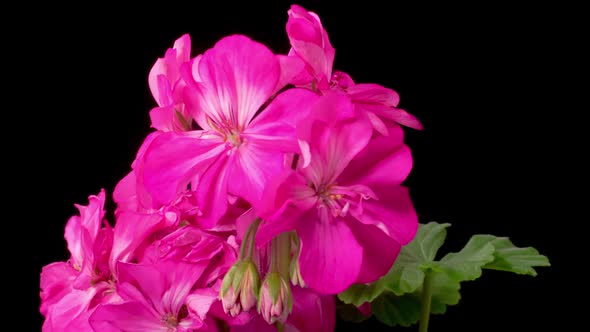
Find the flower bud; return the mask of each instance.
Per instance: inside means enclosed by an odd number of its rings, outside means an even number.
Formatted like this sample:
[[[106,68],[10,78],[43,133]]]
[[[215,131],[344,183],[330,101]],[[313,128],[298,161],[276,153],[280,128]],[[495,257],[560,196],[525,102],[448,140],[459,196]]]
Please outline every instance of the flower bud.
[[[258,304],[258,311],[263,317],[267,323],[272,324],[276,322],[284,323],[291,312],[293,307],[291,290],[289,283],[276,272],[271,272],[266,277],[262,284],[260,291],[260,298]]]
[[[233,265],[231,269],[227,273],[223,280],[220,292],[220,297],[222,301],[224,312],[234,317],[238,315],[242,310],[247,311],[251,309],[257,302],[260,279],[257,269],[253,262],[249,261],[239,261]]]

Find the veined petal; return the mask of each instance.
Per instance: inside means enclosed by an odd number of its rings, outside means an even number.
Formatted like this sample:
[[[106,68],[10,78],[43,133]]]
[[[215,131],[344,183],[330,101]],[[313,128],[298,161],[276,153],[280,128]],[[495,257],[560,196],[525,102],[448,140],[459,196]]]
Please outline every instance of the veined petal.
[[[355,103],[359,103],[383,105],[395,107],[399,104],[400,99],[399,94],[395,91],[391,89],[386,88],[377,84],[357,84],[352,86],[348,87],[346,91],[353,101]]]
[[[78,273],[75,271],[70,264],[63,262],[55,262],[43,267],[40,278],[41,300],[40,312],[46,316],[48,308],[58,302],[72,290],[72,283]]]
[[[117,184],[113,193],[113,199],[118,205],[117,209],[123,211],[138,211],[137,182],[135,171],[131,171]]]
[[[296,229],[297,225],[300,220],[306,220],[312,218],[315,211],[309,211],[316,206],[317,200],[315,192],[305,183],[305,179],[299,174],[291,170],[285,170],[283,173],[273,178],[266,188],[262,200],[257,208],[259,215],[263,220],[259,227],[256,237],[257,246],[262,246],[278,234],[288,231]]]
[[[230,176],[235,168],[236,152],[228,150],[228,152],[220,155],[207,170],[203,173],[195,190],[199,207],[203,214],[198,219],[199,224],[204,228],[208,229],[216,225],[227,210],[228,202],[228,184],[230,180]]]
[[[276,55],[280,65],[281,71],[279,80],[273,94],[279,91],[288,84],[292,84],[299,85],[309,83],[304,80],[303,82],[301,79],[306,71],[305,68],[305,63],[301,58],[297,56],[281,55]]]
[[[363,249],[363,261],[360,274],[357,278],[356,283],[366,283],[373,282],[385,275],[390,269],[398,255],[401,248],[400,244],[374,225],[366,225],[350,218],[347,221],[357,240]]]
[[[372,185],[371,188],[378,197],[378,200],[368,200],[363,203],[363,211],[361,215],[356,215],[351,209],[351,214],[362,223],[367,224],[374,225],[401,245],[405,245],[412,241],[418,229],[418,218],[414,208],[407,187],[391,185],[385,183],[381,185]]]
[[[46,320],[43,326],[43,332],[56,331],[74,332],[79,331],[88,331],[90,328],[87,317],[91,310],[90,306],[92,301],[97,294],[97,288],[92,287],[85,290],[79,290],[75,289],[70,292],[54,305],[49,308]]]
[[[343,291],[357,280],[362,264],[363,250],[349,227],[342,219],[330,218],[328,208],[320,208],[317,217],[301,221],[297,230],[301,240],[301,251],[299,260],[301,272],[304,281],[311,289],[324,294],[336,294]]]
[[[111,269],[114,273],[118,261],[125,262],[130,260],[135,250],[145,241],[148,236],[158,229],[163,223],[162,217],[158,214],[143,214],[130,211],[122,211],[118,216],[114,231],[113,242],[113,246],[109,263]]]
[[[204,110],[215,120],[223,120],[237,125],[241,128],[245,128],[257,111],[272,95],[279,80],[281,72],[279,62],[274,54],[265,46],[241,35],[234,35],[222,39],[211,49],[205,52],[199,64],[199,75],[205,87],[200,101],[211,105]]]
[[[293,310],[288,319],[285,328],[285,332],[305,332],[334,331],[336,320],[336,309],[334,297],[319,294],[308,289],[295,286],[292,287],[293,301]]]
[[[254,315],[250,321],[245,324],[241,325],[235,325],[230,327],[230,332],[278,332],[275,326],[267,323],[262,317],[261,315]]]
[[[161,321],[161,317],[156,316],[150,311],[140,304],[136,302],[128,302],[120,304],[110,304],[99,306],[90,317],[89,321],[94,331],[109,332],[168,332],[169,328]]]
[[[340,175],[350,162],[359,152],[363,150],[370,140],[372,129],[369,122],[358,120],[344,121],[333,126],[329,126],[321,122],[315,122],[312,129],[311,134],[310,146],[311,150],[311,162],[308,167],[302,170],[308,179],[310,179],[316,184],[327,184],[331,183]]]
[[[168,106],[160,107],[153,108],[150,112],[151,126],[157,130],[165,131],[166,132],[175,130],[174,123],[177,122],[177,116],[173,105]]]
[[[174,200],[179,193],[185,190],[188,183],[195,175],[207,169],[226,148],[225,144],[216,136],[204,136],[202,130],[184,133],[176,133],[172,132],[164,133],[155,138],[145,152],[141,173],[144,186],[153,198],[162,204],[166,204]]]
[[[395,107],[390,107],[382,105],[359,104],[359,102],[358,106],[362,107],[365,111],[374,113],[379,116],[393,121],[404,126],[415,129],[420,130],[424,128],[420,121],[415,117],[409,113],[402,109]]]
[[[252,204],[257,205],[262,196],[265,187],[272,177],[277,174],[281,173],[284,168],[284,157],[280,150],[270,149],[265,144],[259,145],[257,140],[253,139],[242,144],[239,148],[235,155],[231,176],[231,181],[228,182],[230,192],[235,195],[241,197]]]
[[[67,246],[69,251],[71,255],[71,262],[74,267],[79,270],[82,266],[84,261],[84,253],[82,247],[82,227],[81,222],[79,216],[72,216],[68,221],[65,227],[65,232],[64,236],[67,242]]]
[[[217,287],[197,289],[190,294],[186,300],[188,310],[199,318],[204,321],[206,316],[214,302],[219,299],[219,282]]]
[[[403,131],[400,126],[396,125],[389,128],[389,135],[376,137],[348,164],[348,166],[338,178],[339,184],[345,185],[362,183],[370,187],[374,184],[381,185],[379,184],[399,185],[405,180],[411,170],[413,163],[410,149],[403,142]]]
[[[305,89],[290,89],[278,95],[264,111],[254,119],[242,135],[246,142],[251,143],[259,149],[267,151],[273,151],[275,155],[280,155],[281,152],[302,153],[301,151],[296,129],[299,123],[307,117],[320,97],[314,93]]]
[[[307,11],[301,7],[296,5],[292,5],[288,13],[289,17],[286,28],[289,39],[293,50],[305,61],[317,80],[324,78],[330,79],[331,75],[335,51],[330,42],[327,34],[323,27],[319,18],[315,13]]]
[[[306,89],[294,88],[296,89],[290,89],[278,95],[250,124],[244,131],[244,136],[255,135],[259,137],[274,137],[275,139],[282,140],[288,139],[294,142],[291,144],[296,144],[296,133],[295,128],[301,121],[306,119],[312,111],[320,97],[316,94]]]
[[[168,281],[169,288],[163,293],[162,302],[168,311],[174,313],[179,313],[181,308],[186,302],[186,300],[191,290],[206,268],[206,264],[196,264],[180,262],[166,261],[168,262],[159,262],[157,265],[161,273],[165,273]]]

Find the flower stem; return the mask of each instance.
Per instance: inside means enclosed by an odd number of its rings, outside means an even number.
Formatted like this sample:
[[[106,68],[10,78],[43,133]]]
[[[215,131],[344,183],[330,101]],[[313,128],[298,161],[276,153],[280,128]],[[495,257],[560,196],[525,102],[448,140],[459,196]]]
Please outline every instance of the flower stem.
[[[251,259],[253,255],[255,244],[256,233],[259,226],[261,222],[261,218],[257,218],[253,221],[252,221],[244,235],[240,249],[239,256],[239,260]]]
[[[428,270],[425,271],[425,275],[422,289],[421,304],[420,317],[419,328],[419,332],[428,332],[428,326],[431,309],[432,287],[431,285],[432,281],[432,271]]]

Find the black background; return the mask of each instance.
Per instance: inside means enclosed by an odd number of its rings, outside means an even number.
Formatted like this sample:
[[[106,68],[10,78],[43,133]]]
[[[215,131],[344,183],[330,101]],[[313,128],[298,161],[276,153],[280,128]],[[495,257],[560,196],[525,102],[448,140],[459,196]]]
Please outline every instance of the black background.
[[[486,270],[481,280],[463,285],[461,302],[444,315],[431,318],[431,331],[537,330],[559,326],[554,309],[563,305],[558,293],[557,278],[563,268],[563,224],[568,223],[567,206],[562,187],[563,168],[568,152],[559,127],[569,115],[555,94],[561,88],[556,76],[565,69],[560,54],[567,43],[557,28],[559,15],[550,8],[505,6],[453,7],[448,4],[415,8],[375,1],[350,2],[300,1],[303,6],[319,14],[336,50],[336,68],[347,72],[358,82],[373,82],[395,89],[401,96],[401,106],[419,118],[426,128],[422,132],[406,129],[407,144],[412,148],[416,164],[407,182],[422,222],[433,220],[452,223],[444,251],[458,250],[472,234],[485,233],[510,237],[517,246],[534,246],[551,259],[552,268],[541,268],[536,278]],[[190,32],[194,55],[201,53],[227,34],[241,33],[265,44],[278,53],[287,53],[289,46],[285,30],[289,2],[271,1],[264,3],[221,3],[218,7],[168,4],[128,11],[115,7],[70,8],[30,20],[34,33],[27,35],[27,67],[34,73],[23,89],[30,89],[19,124],[34,124],[33,128],[26,126],[35,143],[22,153],[34,161],[34,178],[28,190],[43,189],[34,214],[32,230],[37,247],[30,265],[31,320],[35,330],[39,330],[43,319],[38,312],[38,277],[42,265],[68,258],[62,227],[75,212],[74,203],[87,203],[87,196],[105,188],[110,194],[118,180],[125,175],[143,138],[150,132],[148,112],[155,104],[148,90],[147,75],[152,65],[181,34]],[[387,328],[371,320],[358,326],[338,321],[337,330],[404,331],[400,328]]]

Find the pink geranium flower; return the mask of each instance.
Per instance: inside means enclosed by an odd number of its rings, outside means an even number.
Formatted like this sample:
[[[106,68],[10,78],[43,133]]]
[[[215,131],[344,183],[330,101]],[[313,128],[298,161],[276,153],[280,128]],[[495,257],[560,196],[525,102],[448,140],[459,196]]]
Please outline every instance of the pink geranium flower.
[[[164,57],[158,59],[150,71],[148,81],[151,92],[158,105],[150,111],[150,116],[152,123],[152,127],[162,131],[186,131],[191,129],[191,124],[192,120],[185,106],[182,94],[183,90],[186,85],[180,75],[180,69],[183,64],[190,61],[191,45],[190,35],[186,34],[175,41],[173,48],[167,50]]]
[[[175,199],[179,193],[184,191],[188,183],[196,193],[198,205],[203,214],[199,218],[203,226],[207,228],[214,226],[227,209],[228,199],[237,196],[251,203],[258,201],[268,180],[284,168],[284,153],[299,151],[295,133],[295,124],[315,98],[314,94],[304,89],[292,89],[280,94],[256,117],[259,110],[272,96],[282,82],[281,73],[289,70],[283,70],[277,57],[264,46],[243,36],[236,35],[222,39],[211,49],[204,53],[198,65],[199,82],[195,81],[193,68],[187,65],[184,72],[187,85],[185,96],[192,115],[202,129],[183,133],[169,132],[156,136],[146,150],[141,168],[138,172],[148,192],[156,201],[166,204]]]
[[[119,279],[117,286],[117,293],[121,298],[120,303],[107,304],[99,306],[89,319],[92,327],[95,331],[108,332],[140,331],[145,332],[188,332],[199,329],[205,325],[202,317],[198,314],[203,308],[194,308],[189,305],[200,301],[191,298],[191,291],[207,265],[203,264],[192,264],[168,261],[147,265],[138,265],[126,263],[119,263],[118,267]],[[200,291],[193,296],[201,297]]]
[[[356,84],[348,74],[333,70],[335,51],[330,42],[326,31],[323,27],[317,14],[308,11],[297,5],[292,5],[288,13],[289,17],[286,27],[287,33],[292,47],[289,54],[299,56],[306,65],[305,70],[294,77],[291,82],[297,86],[303,86],[322,93],[334,90],[346,93],[352,100],[355,105],[370,121],[375,129],[384,135],[388,134],[387,125],[383,122],[392,121],[416,129],[423,129],[421,123],[409,113],[397,107],[399,103],[399,96],[395,91],[376,84]]]
[[[262,245],[280,233],[295,229],[301,240],[301,250],[299,260],[302,278],[309,287],[323,293],[339,293],[355,282],[371,282],[385,274],[394,262],[401,246],[412,241],[418,226],[417,217],[406,188],[400,185],[409,173],[412,166],[412,160],[409,148],[403,144],[403,132],[400,126],[391,127],[387,136],[379,136],[371,141],[371,125],[360,117],[338,120],[337,114],[353,114],[354,107],[348,98],[340,94],[332,94],[322,98],[313,109],[313,114],[322,114],[323,120],[312,121],[306,138],[309,143],[310,163],[297,171],[287,170],[267,188],[265,199],[268,205],[260,211],[263,219],[257,234],[258,245]]]
[[[114,277],[108,263],[111,252],[113,237],[113,229],[103,220],[104,216],[105,193],[102,189],[98,196],[90,196],[88,206],[76,205],[80,215],[71,217],[68,222],[65,229],[65,236],[71,256],[69,262],[58,262],[50,264],[44,267],[41,274],[41,313],[47,316],[42,331],[70,331],[89,330],[88,317],[97,304],[108,301],[112,297]]]

